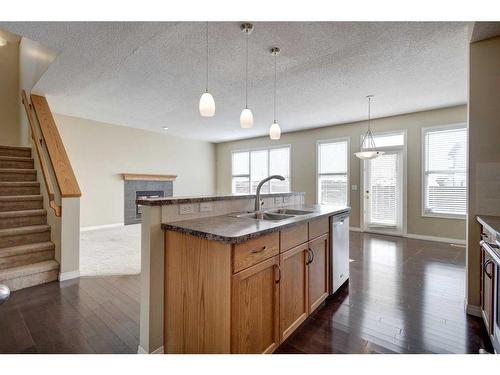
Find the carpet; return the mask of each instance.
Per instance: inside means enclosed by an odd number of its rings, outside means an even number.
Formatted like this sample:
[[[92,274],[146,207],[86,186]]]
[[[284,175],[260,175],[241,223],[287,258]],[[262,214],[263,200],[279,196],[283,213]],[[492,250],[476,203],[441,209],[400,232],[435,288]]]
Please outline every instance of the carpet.
[[[119,275],[128,275],[139,274],[141,271],[141,224],[136,224],[113,228],[101,229],[81,232],[80,237],[80,276],[86,276]]]

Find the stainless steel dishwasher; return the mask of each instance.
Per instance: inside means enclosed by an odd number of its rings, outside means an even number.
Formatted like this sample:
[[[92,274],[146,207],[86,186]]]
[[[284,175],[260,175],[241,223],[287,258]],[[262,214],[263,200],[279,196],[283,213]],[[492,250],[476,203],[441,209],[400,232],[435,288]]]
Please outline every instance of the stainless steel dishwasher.
[[[334,293],[346,282],[349,277],[349,211],[332,217],[330,225],[331,225],[330,252],[330,269],[331,273],[330,288],[330,294]]]

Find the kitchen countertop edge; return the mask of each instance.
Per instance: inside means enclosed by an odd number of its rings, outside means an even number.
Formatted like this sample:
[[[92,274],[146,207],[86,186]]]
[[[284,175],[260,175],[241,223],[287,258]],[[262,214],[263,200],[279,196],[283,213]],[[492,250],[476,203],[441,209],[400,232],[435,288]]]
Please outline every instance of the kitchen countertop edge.
[[[335,210],[300,216],[295,216],[292,222],[287,222],[282,224],[276,223],[276,225],[262,230],[258,230],[254,232],[237,236],[225,236],[198,230],[183,226],[181,222],[162,223],[161,227],[164,231],[168,230],[191,235],[209,240],[217,241],[226,243],[235,244],[245,242],[251,239],[282,230],[301,223],[327,216],[333,216],[345,213],[351,211],[351,207],[346,207],[344,208]],[[231,217],[235,220],[254,220],[250,219]],[[194,220],[205,220],[211,217],[196,219]],[[224,216],[228,217],[228,215],[219,215]]]
[[[155,198],[137,199],[136,202],[137,204],[147,206],[158,206],[180,204],[184,204],[205,202],[242,199],[248,199],[255,198],[255,194],[236,195],[232,194],[228,194],[226,195],[203,196],[183,197],[167,197]],[[262,194],[260,198],[271,198],[281,196],[290,196],[305,195],[305,192],[289,192],[287,193],[274,193]]]

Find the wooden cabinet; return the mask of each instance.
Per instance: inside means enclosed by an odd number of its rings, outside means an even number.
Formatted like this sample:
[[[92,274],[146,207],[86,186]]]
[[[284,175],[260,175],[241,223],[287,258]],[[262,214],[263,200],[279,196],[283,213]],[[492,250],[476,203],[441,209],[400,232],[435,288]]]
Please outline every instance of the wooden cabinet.
[[[253,239],[243,243],[234,245],[233,258],[233,267],[234,273],[238,272],[271,257],[279,254],[279,232],[275,232],[264,236]]]
[[[487,330],[490,335],[493,334],[493,325],[494,291],[495,279],[497,275],[495,273],[495,264],[493,260],[489,254],[483,251],[482,262],[482,291],[481,306],[483,318]]]
[[[232,308],[231,331],[231,353],[272,353],[280,343],[279,334],[279,281],[280,275],[278,255],[233,275],[232,286]]]
[[[231,244],[210,240],[179,232],[167,231],[165,235],[165,288],[164,345],[166,353],[271,353],[301,325],[307,318],[328,297],[329,279],[329,250],[328,217],[310,222],[304,222],[282,230],[255,238],[243,243]]]
[[[309,248],[310,254],[308,262],[309,272],[309,288],[308,292],[309,308],[309,312],[313,312],[328,296],[329,257],[328,240],[328,235],[323,235],[314,240],[309,242]]]
[[[309,222],[309,239],[311,240],[315,238],[328,233],[329,231],[329,217],[321,217],[323,218],[316,219]]]
[[[308,267],[307,263],[308,255],[308,244],[306,243],[284,252],[280,256],[280,266],[281,270],[280,289],[280,336],[282,341],[286,339],[308,316],[308,290],[309,286],[308,279]]]
[[[280,251],[284,252],[292,248],[304,243],[308,241],[308,222],[296,225],[295,225],[282,230],[280,233]]]

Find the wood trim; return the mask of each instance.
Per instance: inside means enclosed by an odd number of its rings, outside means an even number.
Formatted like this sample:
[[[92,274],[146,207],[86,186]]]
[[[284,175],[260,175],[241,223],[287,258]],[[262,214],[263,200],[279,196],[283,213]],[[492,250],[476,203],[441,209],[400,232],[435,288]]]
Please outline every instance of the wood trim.
[[[55,201],[55,197],[53,185],[49,173],[47,163],[42,152],[40,142],[37,138],[37,134],[35,130],[34,119],[31,110],[32,109],[26,94],[25,90],[22,90],[21,96],[24,107],[27,115],[30,128],[31,132],[31,137],[34,143],[41,169],[48,197],[50,207],[54,210],[56,216],[59,217],[61,216],[61,207]]]
[[[31,94],[31,99],[40,127],[43,138],[56,179],[62,198],[73,197],[81,197],[81,192],[70,162],[47,101],[45,97]]]
[[[136,180],[157,181],[175,181],[177,177],[177,175],[168,175],[146,174],[141,174],[127,173],[123,173],[121,174],[124,180]]]

